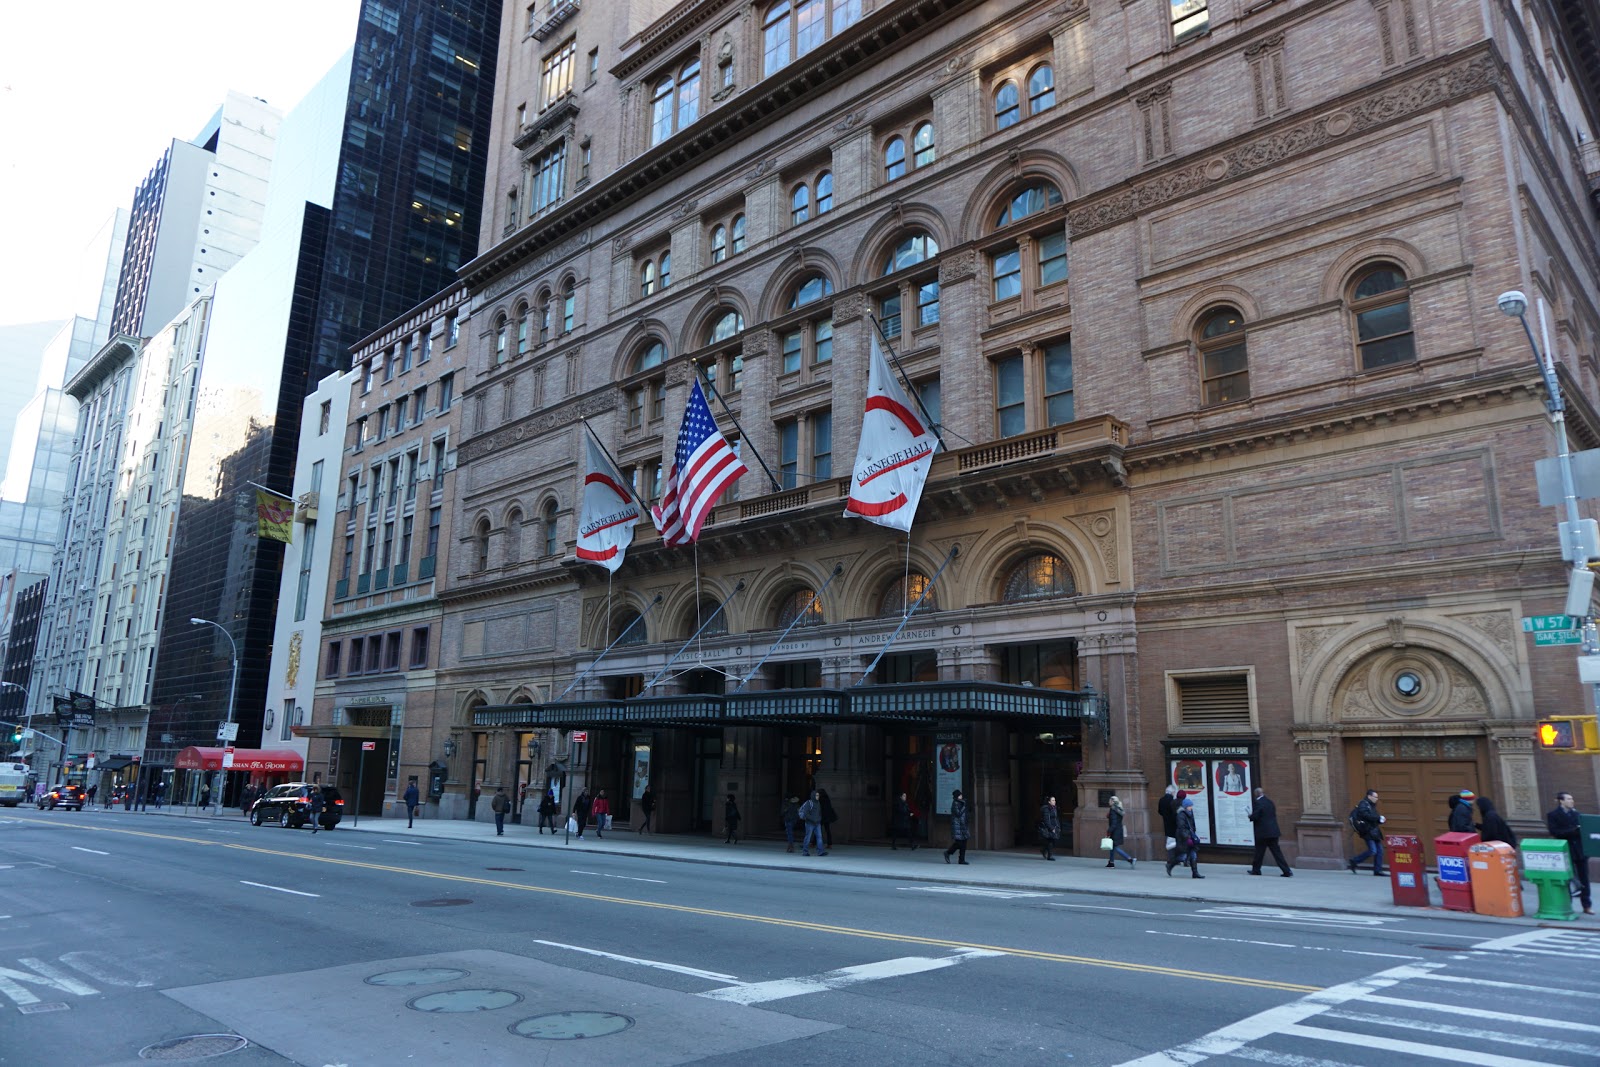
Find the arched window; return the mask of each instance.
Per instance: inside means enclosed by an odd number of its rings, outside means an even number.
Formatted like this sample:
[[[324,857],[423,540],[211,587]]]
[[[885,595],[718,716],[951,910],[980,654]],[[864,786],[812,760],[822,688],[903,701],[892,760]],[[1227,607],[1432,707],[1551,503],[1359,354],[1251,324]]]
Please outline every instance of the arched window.
[[[1063,559],[1051,553],[1039,553],[1028,556],[1014,565],[1006,575],[1002,588],[1002,602],[1013,602],[1044,598],[1076,595],[1076,589],[1072,574]]]
[[[529,349],[529,309],[527,303],[519,303],[516,309],[516,320],[517,344],[516,351],[518,355],[525,355]]]
[[[1060,205],[1063,201],[1062,193],[1053,183],[1042,181],[1031,184],[1019,191],[1001,211],[995,224],[997,229],[1051,207]]]
[[[936,241],[931,235],[924,233],[916,233],[906,237],[899,242],[886,258],[882,273],[887,275],[922,262],[939,254],[939,248]]]
[[[550,294],[547,289],[539,294],[537,315],[538,333],[538,343],[542,345],[549,341],[551,329],[551,317]]]
[[[914,129],[912,142],[913,154],[913,165],[919,168],[932,163],[936,157],[934,125],[930,122],[923,122]]]
[[[825,276],[818,273],[808,276],[795,285],[787,306],[789,310],[794,310],[832,295],[834,290],[831,281]]]
[[[727,610],[717,611],[720,602],[716,599],[704,598],[699,601],[695,609],[687,614],[682,634],[686,639],[699,631],[702,637],[725,636],[729,631]],[[704,624],[704,630],[699,629]]]
[[[573,332],[575,322],[575,280],[569,277],[564,283],[561,290],[562,334]]]
[[[698,117],[700,98],[701,66],[697,57],[686,62],[678,73],[678,94],[677,129],[682,130],[695,121]]]
[[[1408,282],[1403,269],[1394,264],[1386,263],[1364,269],[1353,281],[1349,308],[1354,312],[1360,365],[1364,371],[1416,360],[1415,341],[1412,325]]]
[[[640,266],[640,291],[641,297],[648,297],[656,291],[656,267],[653,260],[647,260]]]
[[[727,258],[728,251],[727,246],[727,230],[725,226],[719,224],[713,227],[711,234],[711,263],[721,263]]]
[[[543,505],[541,516],[541,527],[544,545],[544,555],[548,557],[555,556],[559,549],[557,518],[557,504],[553,499]]]
[[[653,340],[641,351],[635,362],[634,372],[638,372],[659,366],[664,360],[666,356],[665,344],[658,340]]]
[[[1201,321],[1198,340],[1201,365],[1202,403],[1208,406],[1244,399],[1249,396],[1249,378],[1243,315],[1236,309],[1229,306],[1212,309]]]
[[[503,314],[496,317],[494,332],[494,352],[496,365],[503,364],[506,358],[507,338],[507,318]]]
[[[782,629],[799,619],[797,628],[823,624],[824,620],[820,598],[813,599],[813,589],[801,587],[789,594],[779,603],[776,618],[777,628]]]
[[[623,647],[647,644],[648,638],[646,626],[639,611],[629,609],[621,612],[613,619],[609,641],[616,641],[617,647]]]
[[[885,589],[878,606],[878,616],[883,617],[893,617],[903,615],[926,589],[927,594],[917,608],[917,614],[940,611],[936,591],[930,587],[930,579],[920,572],[911,572],[897,579]]]
[[[746,217],[742,214],[737,214],[732,221],[730,250],[732,254],[737,255],[746,250]]]
[[[829,212],[832,206],[834,178],[830,171],[824,171],[817,177],[815,190],[816,198],[816,212],[818,216]]]
[[[520,509],[514,509],[507,515],[505,538],[505,561],[509,564],[515,564],[521,561],[521,538],[524,519]]]
[[[673,102],[674,82],[672,77],[666,76],[659,79],[653,86],[651,102],[651,145],[657,144],[669,137],[673,131]]]
[[[1028,80],[1029,110],[1030,115],[1035,115],[1052,106],[1055,101],[1053,70],[1050,64],[1044,63],[1035,68],[1030,74]]]
[[[659,288],[664,290],[670,286],[671,280],[671,253],[668,251],[662,254],[660,258],[659,271]]]
[[[473,545],[476,565],[475,569],[480,572],[488,570],[489,564],[489,544],[491,528],[487,518],[481,518],[475,528]]]
[[[884,173],[886,182],[891,182],[904,176],[906,172],[906,148],[904,139],[896,135],[886,143],[884,150]]]
[[[507,220],[507,228],[513,228],[518,224],[519,216],[518,193],[515,188],[507,192],[506,198]]]
[[[796,225],[806,222],[809,215],[810,194],[807,186],[803,182],[794,188],[791,197],[791,224]]]
[[[1002,83],[996,90],[994,96],[994,104],[995,126],[997,130],[1002,130],[1021,121],[1019,94],[1015,83],[1008,80]]]
[[[730,338],[734,336],[745,328],[745,324],[741,314],[737,311],[732,309],[726,309],[712,321],[705,344],[713,344]]]

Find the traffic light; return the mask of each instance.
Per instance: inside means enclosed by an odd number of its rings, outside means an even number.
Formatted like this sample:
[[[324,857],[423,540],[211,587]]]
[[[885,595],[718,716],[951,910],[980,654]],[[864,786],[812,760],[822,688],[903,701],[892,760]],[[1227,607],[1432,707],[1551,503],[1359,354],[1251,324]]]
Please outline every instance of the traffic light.
[[[1538,747],[1543,750],[1576,754],[1600,754],[1600,729],[1594,716],[1563,716],[1541,720],[1537,723],[1536,736]]]

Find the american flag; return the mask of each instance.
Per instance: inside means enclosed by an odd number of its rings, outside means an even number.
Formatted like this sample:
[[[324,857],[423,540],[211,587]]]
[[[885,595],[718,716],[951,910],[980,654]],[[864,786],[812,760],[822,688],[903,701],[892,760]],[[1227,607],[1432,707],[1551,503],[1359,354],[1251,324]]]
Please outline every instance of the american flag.
[[[663,498],[651,511],[652,520],[667,545],[683,545],[695,542],[710,512],[726,488],[748,470],[718,430],[700,383],[695,381],[679,431],[674,459],[665,482]]]

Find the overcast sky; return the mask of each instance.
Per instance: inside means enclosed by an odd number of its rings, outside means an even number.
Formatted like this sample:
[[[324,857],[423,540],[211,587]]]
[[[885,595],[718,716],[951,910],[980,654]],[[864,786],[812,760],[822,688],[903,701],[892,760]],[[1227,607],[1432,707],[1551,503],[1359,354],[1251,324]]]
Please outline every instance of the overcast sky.
[[[0,201],[7,206],[0,236],[6,249],[4,278],[0,282],[0,325],[64,318],[74,312],[61,281],[77,278],[80,252],[115,208],[129,206],[133,192],[173,138],[192,139],[220,105],[228,89],[259,97],[286,114],[353,42],[360,0],[119,0],[83,0],[77,3],[9,5],[0,46]]]

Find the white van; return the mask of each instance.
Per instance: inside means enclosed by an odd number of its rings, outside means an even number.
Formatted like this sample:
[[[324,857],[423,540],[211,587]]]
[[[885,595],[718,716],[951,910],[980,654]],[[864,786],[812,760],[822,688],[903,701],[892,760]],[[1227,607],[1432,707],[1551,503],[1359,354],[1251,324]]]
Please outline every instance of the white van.
[[[16,807],[27,798],[30,774],[28,764],[13,762],[0,762],[0,805]]]

